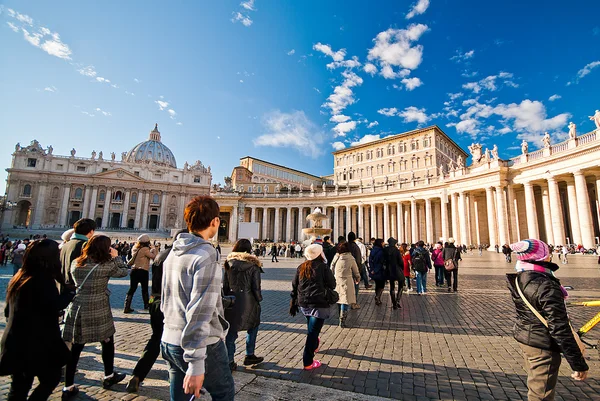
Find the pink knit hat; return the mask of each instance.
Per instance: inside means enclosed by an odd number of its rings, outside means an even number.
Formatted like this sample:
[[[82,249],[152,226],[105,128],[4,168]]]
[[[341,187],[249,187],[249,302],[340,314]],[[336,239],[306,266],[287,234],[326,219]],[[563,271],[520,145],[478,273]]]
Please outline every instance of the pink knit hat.
[[[530,261],[542,261],[546,260],[550,253],[548,245],[542,241],[535,239],[526,239],[510,245],[510,247],[517,255],[517,260]]]

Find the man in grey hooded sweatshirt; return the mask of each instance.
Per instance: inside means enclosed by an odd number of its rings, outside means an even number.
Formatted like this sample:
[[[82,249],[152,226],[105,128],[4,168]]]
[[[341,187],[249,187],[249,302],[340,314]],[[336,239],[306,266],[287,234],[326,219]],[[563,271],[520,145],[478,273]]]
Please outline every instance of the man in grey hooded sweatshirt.
[[[190,201],[185,209],[184,216],[189,232],[179,235],[173,245],[172,251],[164,263],[161,302],[161,309],[164,315],[164,328],[161,345],[162,357],[169,363],[170,395],[172,401],[189,400],[184,394],[193,394],[198,399],[203,385],[214,401],[228,401],[234,399],[235,391],[233,378],[230,371],[226,347],[224,342],[229,326],[225,319],[221,295],[222,281],[222,272],[218,262],[218,254],[209,241],[217,232],[220,224],[219,206],[213,198],[206,196],[198,196]]]

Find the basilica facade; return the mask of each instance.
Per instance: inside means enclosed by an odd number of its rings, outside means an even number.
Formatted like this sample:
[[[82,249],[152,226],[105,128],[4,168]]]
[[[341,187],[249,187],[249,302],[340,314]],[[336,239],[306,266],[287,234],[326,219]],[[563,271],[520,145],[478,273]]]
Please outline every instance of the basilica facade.
[[[8,173],[6,202],[13,206],[4,211],[2,227],[60,228],[69,227],[80,218],[90,218],[96,221],[98,227],[106,229],[168,230],[183,227],[183,212],[186,202],[196,195],[209,193],[211,178],[210,167],[205,167],[199,160],[193,165],[184,164],[183,168],[178,168],[174,155],[161,140],[157,124],[146,141],[140,143],[127,152],[122,152],[118,161],[115,152],[107,156],[93,151],[89,158],[76,156],[76,150],[72,149],[69,156],[54,155],[52,145],[44,149],[36,139],[27,146],[16,145]]]
[[[239,223],[259,223],[258,239],[287,242],[305,240],[301,229],[309,227],[305,217],[318,206],[328,217],[324,226],[333,229],[333,239],[352,231],[364,238],[396,238],[403,242],[433,242],[454,237],[458,244],[498,246],[527,238],[538,238],[555,245],[580,244],[587,248],[597,246],[600,235],[600,129],[581,135],[570,125],[569,139],[554,145],[546,134],[538,150],[529,151],[529,144],[524,140],[519,157],[501,159],[496,146],[487,150],[474,142],[466,152],[435,125],[333,152],[333,174],[317,176],[248,156],[243,157],[222,186],[211,185],[211,170],[200,162],[178,168],[173,154],[162,142],[156,126],[148,140],[121,154],[120,162],[113,153],[107,158],[93,152],[90,158],[79,158],[74,148],[69,156],[55,156],[51,147],[45,149],[35,140],[27,147],[16,146],[8,173],[7,199],[14,207],[4,212],[2,226],[65,227],[82,217],[94,218],[100,227],[113,229],[168,230],[183,227],[183,209],[192,196],[211,193],[221,207],[220,241],[233,242],[238,239]]]

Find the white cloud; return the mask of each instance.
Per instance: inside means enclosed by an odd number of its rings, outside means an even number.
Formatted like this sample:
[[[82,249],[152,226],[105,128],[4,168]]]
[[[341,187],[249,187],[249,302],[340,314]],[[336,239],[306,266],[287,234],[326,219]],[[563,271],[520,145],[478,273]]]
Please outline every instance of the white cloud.
[[[108,83],[112,82],[110,80],[103,77],[96,77],[95,80],[101,83]]]
[[[595,68],[599,66],[600,66],[600,61],[595,61],[588,64],[578,71],[577,76],[578,80],[584,77],[590,73]]]
[[[469,119],[461,121],[455,125],[456,131],[459,133],[467,133],[474,137],[475,136],[480,132],[479,126],[480,122],[474,119]]]
[[[81,111],[81,113],[90,117],[94,117],[95,115],[86,111]]]
[[[157,104],[158,104],[159,108],[161,111],[166,109],[169,105],[169,103],[165,101],[159,100],[158,100],[154,102]]]
[[[555,95],[550,96],[548,100],[550,101],[554,101],[559,99],[563,97],[562,96],[557,94],[553,94]]]
[[[345,148],[346,147],[344,143],[337,141],[338,142],[334,142],[331,144],[335,151],[336,150],[341,150]]]
[[[140,80],[136,78],[135,78],[132,80],[136,83],[140,83],[142,81]]]
[[[473,71],[469,72],[470,71],[466,70],[462,73],[461,72],[461,76],[468,78],[472,78],[478,75],[478,73],[477,71]]]
[[[44,91],[52,92],[56,92],[57,90],[58,89],[54,86],[49,86],[51,87],[46,87],[45,86]]]
[[[50,55],[63,59],[69,60],[71,59],[70,55],[73,54],[68,45],[64,44],[60,39],[60,36],[56,33],[51,34],[51,39],[46,39],[42,45],[41,44],[41,49],[45,51]]]
[[[30,26],[33,26],[33,19],[27,15],[21,14],[17,12],[16,13],[15,18],[21,22],[26,24]]]
[[[7,24],[11,29],[12,30],[16,33],[20,32],[19,31],[19,29],[16,25],[9,21],[7,21]]]
[[[340,123],[348,121],[351,119],[350,117],[345,115],[339,114],[340,115],[335,115],[330,118],[330,120],[331,122]]]
[[[180,126],[184,124],[182,122],[178,122],[177,121],[176,125]]]
[[[366,63],[363,68],[364,71],[372,76],[374,76],[375,73],[377,73],[377,68],[374,64],[370,63]]]
[[[249,16],[250,15],[243,15],[242,13],[238,12],[233,12],[233,18],[230,20],[233,22],[241,22],[244,26],[248,27],[252,25],[253,21]]]
[[[288,147],[294,148],[303,154],[316,158],[322,154],[323,133],[309,120],[303,111],[296,111],[289,113],[284,113],[276,109],[275,111],[268,113],[263,117],[263,123],[266,133],[253,140],[255,146]]]
[[[295,54],[295,49],[292,49],[286,53],[288,54],[286,55],[290,56]]]
[[[242,7],[250,11],[255,11],[254,4],[254,0],[248,0],[241,3],[240,4]]]
[[[361,139],[357,141],[351,142],[350,146],[355,146],[372,142],[381,139],[381,136],[378,134],[366,134],[366,135],[361,138]]]
[[[43,35],[39,33],[32,33],[30,34],[26,29],[22,28],[21,27],[25,40],[26,40],[31,44],[34,46],[38,47],[40,46],[40,42]]]
[[[397,116],[402,117],[405,123],[414,122],[418,122],[420,125],[426,122],[431,118],[426,115],[424,108],[419,109],[413,106],[410,106],[399,112],[398,111]]]
[[[455,93],[448,93],[449,98],[453,101],[454,100],[463,96],[463,94],[462,92],[459,92]]]
[[[338,61],[334,61],[330,63],[327,64],[326,67],[331,70],[332,69],[341,68],[339,67],[352,69],[353,68],[359,67],[362,65],[361,64],[358,60],[358,56],[353,56],[352,59],[348,60]]]
[[[169,109],[168,112],[169,115],[171,119],[174,119],[177,114],[173,109]]]
[[[353,131],[356,127],[357,124],[356,121],[348,121],[346,122],[342,122],[337,124],[333,129],[334,133],[335,132],[334,136],[336,137],[340,136],[344,136],[349,132]]]
[[[471,59],[474,55],[474,50],[466,51],[468,52],[463,53],[459,50],[457,50],[455,55],[449,59],[458,63]]]
[[[414,77],[410,78],[405,78],[401,81],[405,86],[408,91],[411,91],[418,87],[422,85],[424,83],[417,77]]]
[[[377,111],[378,113],[389,117],[394,116],[398,113],[398,109],[396,108],[382,108]]]
[[[130,91],[125,91],[125,94],[133,96],[135,96],[135,93],[129,92]]]
[[[369,51],[367,60],[376,61],[384,68],[386,66],[394,66],[412,70],[416,69],[422,63],[423,45],[418,45],[412,46],[413,42],[417,41],[428,29],[427,25],[421,24],[411,24],[405,29],[389,29],[378,34],[374,40],[375,44]],[[390,75],[389,69],[387,75]]]
[[[485,89],[491,91],[496,91],[498,88],[497,80],[502,80],[502,84],[516,88],[519,85],[512,81],[513,75],[512,73],[505,72],[501,72],[497,75],[492,75],[482,79],[476,82],[470,82],[462,85],[463,88],[470,90],[477,94]]]
[[[99,108],[96,108],[95,110],[96,112],[105,116],[110,116],[113,115],[109,112],[103,110]]]
[[[356,101],[354,94],[351,88],[356,86],[360,86],[363,82],[363,79],[351,71],[345,71],[341,73],[345,79],[342,84],[334,88],[334,93],[332,93],[322,107],[329,108],[334,115],[339,114],[348,106],[355,103]]]
[[[367,128],[372,128],[378,125],[379,125],[378,121],[374,121],[370,123],[367,126]]]
[[[91,66],[83,67],[77,70],[80,74],[89,77],[96,77],[97,73],[94,67],[94,66],[89,65]]]
[[[318,88],[314,87],[313,88],[316,92],[320,94],[321,92]]]
[[[406,16],[406,19],[410,19],[417,15],[423,14],[428,8],[430,4],[430,0],[418,0],[417,3],[413,4],[410,11],[409,12]]]
[[[533,101],[526,99],[519,104],[513,103],[507,105],[501,104],[495,107],[494,113],[497,114],[507,120],[512,120],[514,130],[521,132],[526,132],[540,134],[546,131],[552,131],[566,126],[568,120],[572,115],[569,113],[563,113],[548,119],[545,106],[540,101]]]
[[[240,83],[244,83],[244,81],[240,79],[239,81]]]
[[[333,58],[333,60],[339,62],[343,61],[346,55],[346,51],[345,49],[341,49],[337,51],[333,51],[330,45],[324,44],[323,44],[319,42],[313,46],[313,49]]]

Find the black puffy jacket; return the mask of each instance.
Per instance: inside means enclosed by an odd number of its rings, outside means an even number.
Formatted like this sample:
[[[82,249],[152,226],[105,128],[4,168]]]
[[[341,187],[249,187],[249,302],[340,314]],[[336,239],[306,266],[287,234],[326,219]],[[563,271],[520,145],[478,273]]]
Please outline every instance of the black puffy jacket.
[[[385,279],[388,280],[400,281],[400,286],[404,285],[404,265],[402,257],[399,250],[396,247],[397,241],[391,237],[388,241],[388,246],[384,248],[385,258],[387,263],[387,267],[385,270]]]
[[[235,303],[233,307],[225,310],[225,318],[230,324],[230,330],[239,331],[245,331],[257,327],[260,323],[261,308],[260,303],[262,301],[261,284],[261,279],[260,275],[263,271],[261,267],[261,263],[257,257],[251,254],[240,252],[232,252],[227,257],[227,266],[225,272],[223,283],[223,287],[225,295],[235,295]]]
[[[328,268],[327,264],[321,261],[313,261],[311,267],[312,270],[310,279],[299,277],[300,267],[298,267],[297,271],[292,283],[292,289],[291,296],[297,303],[300,307],[311,308],[325,308],[330,306],[326,298],[326,288],[334,290],[336,286],[336,280],[330,268]]]
[[[515,304],[517,313],[517,320],[514,327],[514,338],[519,342],[537,348],[559,352],[562,352],[573,371],[587,371],[589,368],[572,333],[562,291],[559,280],[553,276],[542,272],[524,271],[524,272],[507,274],[508,286]],[[548,328],[535,316],[521,298],[515,286],[515,278],[525,297],[531,304],[548,322]]]

